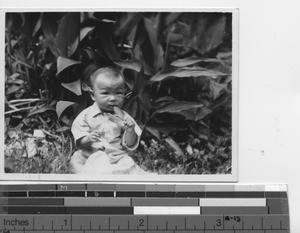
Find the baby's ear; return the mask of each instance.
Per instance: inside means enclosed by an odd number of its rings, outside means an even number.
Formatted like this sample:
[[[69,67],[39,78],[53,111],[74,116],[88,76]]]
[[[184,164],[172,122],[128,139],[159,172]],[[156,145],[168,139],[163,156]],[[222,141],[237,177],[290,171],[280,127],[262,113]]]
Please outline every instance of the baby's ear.
[[[95,99],[94,95],[93,90],[89,90],[90,95],[93,101],[95,101]]]

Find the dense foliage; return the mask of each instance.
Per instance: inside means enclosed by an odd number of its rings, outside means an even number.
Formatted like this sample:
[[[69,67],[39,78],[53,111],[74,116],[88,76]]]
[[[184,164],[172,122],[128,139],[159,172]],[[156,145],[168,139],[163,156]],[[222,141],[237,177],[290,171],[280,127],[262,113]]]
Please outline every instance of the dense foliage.
[[[5,114],[6,122],[5,145],[6,172],[55,173],[68,173],[68,162],[74,150],[74,143],[69,129],[77,114],[92,103],[89,93],[89,76],[97,67],[114,66],[121,68],[126,81],[127,94],[124,109],[136,120],[143,130],[141,144],[138,150],[131,155],[146,170],[166,174],[173,173],[198,174],[231,173],[231,66],[232,46],[231,13],[201,13],[137,12],[133,13],[115,12],[98,12],[92,13],[62,12],[48,13],[6,13],[5,78]]]

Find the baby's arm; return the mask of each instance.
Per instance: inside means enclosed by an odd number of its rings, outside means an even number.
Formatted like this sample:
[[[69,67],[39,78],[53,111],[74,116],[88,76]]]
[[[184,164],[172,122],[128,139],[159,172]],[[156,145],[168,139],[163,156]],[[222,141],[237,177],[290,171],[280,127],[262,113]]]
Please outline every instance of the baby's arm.
[[[99,139],[101,135],[99,131],[95,130],[91,132],[87,135],[79,139],[78,139],[76,143],[78,148],[86,148],[91,147],[92,143],[99,141]]]
[[[128,147],[132,147],[136,142],[138,138],[138,135],[136,133],[134,129],[135,125],[134,120],[133,122],[130,118],[126,118],[124,119],[125,137],[125,143]]]

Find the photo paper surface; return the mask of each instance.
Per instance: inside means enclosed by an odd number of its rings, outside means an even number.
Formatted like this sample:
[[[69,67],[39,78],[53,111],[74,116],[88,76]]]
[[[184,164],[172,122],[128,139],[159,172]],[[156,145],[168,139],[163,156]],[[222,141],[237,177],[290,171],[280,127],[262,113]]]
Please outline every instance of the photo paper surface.
[[[2,82],[5,95],[2,99],[4,120],[3,131],[4,155],[1,159],[1,179],[10,180],[50,180],[146,182],[184,182],[237,181],[238,71],[238,9],[197,9],[182,11],[124,11],[100,10],[66,11],[46,9],[31,11],[27,10],[18,11],[2,10],[2,73],[6,75]],[[115,101],[101,105],[104,94]],[[132,146],[126,146],[133,136]],[[119,82],[114,81],[117,76],[122,78]],[[116,70],[116,75],[106,69]],[[104,83],[100,76],[109,81]],[[82,143],[86,138],[88,143]]]

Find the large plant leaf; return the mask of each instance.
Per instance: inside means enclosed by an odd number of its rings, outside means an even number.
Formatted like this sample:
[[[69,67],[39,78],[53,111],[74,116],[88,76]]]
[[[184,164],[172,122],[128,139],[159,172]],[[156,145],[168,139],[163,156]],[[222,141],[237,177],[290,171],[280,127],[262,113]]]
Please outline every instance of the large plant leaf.
[[[184,67],[196,64],[200,62],[214,63],[218,63],[223,64],[225,63],[220,59],[212,58],[203,58],[191,57],[187,57],[189,58],[179,59],[171,63],[172,66],[179,67]]]
[[[65,101],[58,101],[56,106],[56,110],[58,118],[60,118],[63,112],[69,107],[76,104],[75,102]]]
[[[171,137],[167,137],[165,140],[174,151],[174,153],[178,156],[183,156],[184,154],[180,147],[179,146]]]
[[[207,41],[210,41],[207,44],[207,46],[202,48],[202,53],[208,52],[209,51],[215,48],[220,45],[223,41],[223,39],[225,34],[226,20],[225,16],[223,16],[212,25],[210,25],[206,31],[206,36]]]
[[[187,46],[197,50],[200,54],[204,54],[212,50],[218,46],[223,42],[224,37],[226,33],[226,18],[225,14],[220,15],[216,16],[215,14],[203,13],[199,15],[193,15],[193,17],[188,18],[186,23],[187,23],[191,26],[189,30],[188,36],[184,38],[184,44]]]
[[[172,23],[181,16],[182,13],[180,12],[173,12],[175,13],[170,13],[165,19],[165,24],[166,26]]]
[[[150,78],[150,81],[155,82],[159,82],[165,80],[169,78],[173,78],[175,77],[179,78],[188,77],[209,77],[214,79],[220,76],[226,75],[223,73],[205,69],[200,67],[195,67],[197,68],[184,68],[172,69],[166,70],[159,72],[155,75]]]
[[[34,37],[41,27],[42,25],[42,17],[40,16],[34,28],[32,33],[32,37]]]
[[[121,16],[117,21],[115,25],[115,35],[117,36],[121,36],[121,38],[123,38],[127,37],[132,30],[139,22],[142,18],[143,17],[143,13],[137,13],[133,12],[135,13],[129,13],[121,15]]]
[[[109,58],[111,60],[120,60],[120,56],[118,52],[114,43],[113,36],[114,38],[112,27],[110,24],[104,23],[102,22],[98,27],[99,37],[102,48],[105,53]]]
[[[62,57],[69,57],[74,53],[77,48],[76,46],[72,46],[77,39],[77,41],[79,40],[80,20],[80,13],[78,12],[69,12],[62,18],[60,22],[55,40],[55,43],[58,48]]]
[[[81,82],[81,80],[79,79],[74,82],[70,83],[61,83],[61,85],[75,94],[79,96],[80,95],[82,95]]]
[[[184,116],[187,120],[198,121],[203,119],[210,114],[211,114],[212,110],[206,107],[201,107],[203,108],[195,108],[187,110],[180,112],[180,115]]]
[[[183,101],[177,101],[170,104],[168,104],[157,110],[156,113],[179,113],[186,110],[189,110],[197,108],[203,107],[203,104],[199,103]]]
[[[154,136],[159,140],[161,140],[161,136],[160,132],[156,129],[152,127],[148,126],[145,127],[145,128],[148,132]]]
[[[132,92],[135,95],[139,95],[142,91],[143,93],[143,91],[145,87],[145,81],[146,83],[144,72],[143,66],[142,66],[139,73],[136,76],[135,82],[133,87]]]
[[[164,60],[164,52],[161,45],[158,40],[158,31],[157,24],[159,23],[154,21],[159,21],[159,17],[154,20],[153,21],[145,17],[144,18],[145,27],[146,29],[152,46],[153,52],[153,53],[155,57],[154,66],[154,70],[157,71],[162,67]],[[161,15],[159,14],[156,16],[158,17]]]
[[[124,107],[126,111],[127,111],[129,115],[135,119],[136,119],[138,107],[138,102],[137,97],[135,97],[131,99],[127,101],[127,102]]]
[[[212,93],[213,99],[217,99],[227,86],[227,84],[218,83],[213,81],[214,80],[210,80],[210,88]]]
[[[71,66],[77,65],[82,63],[79,63],[81,62],[76,61],[66,58],[59,56],[57,60],[57,71],[56,75],[58,75],[64,70]]]
[[[129,69],[137,71],[135,72],[139,72],[141,71],[141,67],[142,65],[140,61],[136,60],[130,60],[126,61],[115,61],[113,62],[124,69]],[[153,74],[152,73],[149,67],[145,66],[144,69],[145,74],[149,75]]]
[[[18,91],[23,88],[21,87],[23,86],[17,85],[13,85],[6,90],[6,95],[9,95]]]
[[[58,26],[57,21],[61,15],[48,12],[42,14],[42,25],[43,33],[44,33],[47,44],[51,51],[56,57],[61,56],[61,53],[58,47],[56,46],[55,37],[57,30]]]
[[[88,33],[92,31],[92,29],[93,31],[95,27],[85,27],[81,29],[80,32],[80,41],[82,41]]]
[[[44,106],[42,107],[38,107],[34,109],[29,112],[28,117],[31,116],[38,114],[45,113],[47,111],[55,111],[55,109],[53,107],[49,106]]]

